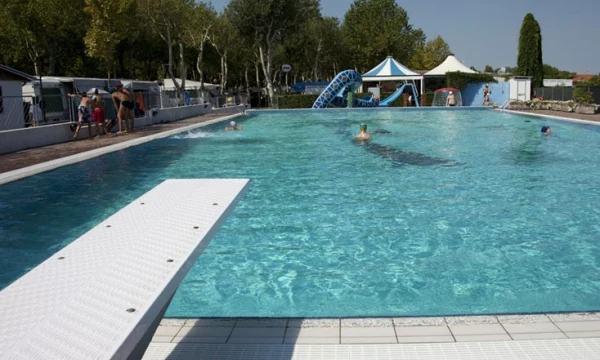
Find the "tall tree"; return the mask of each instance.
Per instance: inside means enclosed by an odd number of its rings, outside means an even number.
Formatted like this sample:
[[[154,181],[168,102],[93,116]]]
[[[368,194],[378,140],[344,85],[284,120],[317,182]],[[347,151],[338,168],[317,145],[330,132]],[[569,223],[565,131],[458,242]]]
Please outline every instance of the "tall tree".
[[[225,10],[216,20],[216,26],[213,27],[210,38],[211,44],[220,56],[221,70],[220,75],[221,94],[226,90],[228,78],[228,57],[231,51],[236,47],[242,46],[239,41],[240,36],[230,20],[229,11]]]
[[[436,38],[422,45],[417,45],[411,61],[411,65],[413,69],[424,70],[430,70],[439,65],[450,55],[452,54],[449,46],[442,37],[438,35]]]
[[[520,32],[519,41],[517,65],[517,75],[524,76],[532,76],[532,87],[543,87],[544,71],[542,53],[542,39],[540,26],[533,14],[528,13],[524,18]]]
[[[75,39],[85,28],[87,17],[83,12],[84,0],[30,0],[26,1],[12,0],[4,0],[0,6],[0,29],[3,33],[7,31],[9,43],[3,43],[2,47],[13,51],[12,57],[19,57],[25,54],[32,63],[36,76],[42,75],[41,66],[47,62],[48,67],[46,73],[50,75],[58,75],[59,61],[68,53]]]
[[[292,33],[309,18],[318,12],[319,0],[231,0],[228,6],[232,22],[242,36],[257,45],[260,60],[267,85],[268,94],[271,99],[274,95],[273,78],[274,73],[273,60],[275,54],[283,39]]]
[[[407,63],[418,44],[423,44],[425,40],[424,33],[419,29],[413,29],[406,11],[393,0],[355,0],[351,5],[344,18],[343,28],[347,48],[353,56],[354,64],[359,71],[364,72],[384,59],[389,55],[393,56],[402,63]]]
[[[120,41],[124,39],[128,36],[129,32],[127,25],[131,23],[130,19],[131,15],[136,13],[134,0],[85,0],[85,12],[90,15],[91,21],[84,40],[89,55],[103,60],[107,67],[108,76],[109,82],[111,77],[110,70],[113,65],[116,47]]]
[[[196,3],[196,4],[192,13],[190,24],[187,29],[187,34],[190,39],[190,44],[197,50],[196,65],[196,70],[198,71],[201,83],[201,89],[204,90],[204,73],[202,68],[205,46],[209,40],[211,32],[215,24],[217,16],[216,12],[211,4],[207,4],[203,2]]]
[[[185,82],[187,75],[187,70],[185,54],[185,48],[186,30],[190,24],[194,6],[194,0],[146,0],[144,9],[155,30],[166,43],[168,52],[168,65],[167,69],[170,76],[179,95],[180,102],[184,100]],[[178,48],[180,77],[181,83],[175,78],[174,69],[173,48],[176,44]]]
[[[492,73],[494,72],[494,68],[492,66],[488,65],[486,65],[484,69],[484,72],[488,73]]]

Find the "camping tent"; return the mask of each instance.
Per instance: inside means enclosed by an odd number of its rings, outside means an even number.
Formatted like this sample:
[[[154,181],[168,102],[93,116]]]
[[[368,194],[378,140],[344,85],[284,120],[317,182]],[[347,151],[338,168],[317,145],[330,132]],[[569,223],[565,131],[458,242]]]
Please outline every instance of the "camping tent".
[[[423,76],[409,69],[400,63],[391,56],[388,56],[384,61],[363,75],[362,82],[373,82],[396,81],[421,80],[421,94],[423,91]]]
[[[446,58],[447,59],[435,68],[425,73],[425,76],[444,76],[448,72],[455,72],[457,71],[467,73],[477,73],[460,62],[454,55],[451,55]]]

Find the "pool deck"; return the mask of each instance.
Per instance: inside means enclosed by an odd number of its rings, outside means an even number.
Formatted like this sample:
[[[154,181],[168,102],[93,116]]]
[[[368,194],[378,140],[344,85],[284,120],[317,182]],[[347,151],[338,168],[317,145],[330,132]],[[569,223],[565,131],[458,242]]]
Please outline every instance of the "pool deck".
[[[160,124],[156,124],[138,128],[133,133],[118,135],[114,134],[108,137],[104,136],[90,140],[88,139],[67,142],[43,147],[28,149],[12,153],[4,154],[0,154],[0,173],[11,171],[57,159],[97,149],[156,134],[163,132],[172,130],[217,119],[226,116],[239,113],[232,108],[231,113],[208,114],[183,120]],[[81,129],[84,133],[88,129]]]
[[[600,113],[591,115],[572,113],[555,111],[547,110],[518,110],[517,112],[530,114],[535,115],[547,116],[563,118],[571,119],[576,120],[583,120],[596,122],[600,122]]]
[[[190,359],[205,354],[215,353],[224,358],[238,359],[235,355],[241,351],[252,352],[254,357],[238,357],[243,358],[270,358],[269,354],[294,351],[294,346],[302,353],[308,345],[313,351],[312,355],[272,357],[279,359],[344,359],[348,358],[383,359],[411,358],[428,359],[465,359],[470,357],[461,355],[453,357],[435,356],[435,351],[455,351],[457,346],[473,356],[473,349],[486,352],[487,356],[474,358],[501,359],[600,359],[600,312],[578,313],[522,315],[480,316],[331,319],[257,319],[237,318],[163,319],[143,359],[150,360],[167,358]],[[342,351],[360,351],[363,357],[324,356]],[[404,352],[411,350],[414,356],[401,357],[389,356],[391,351]],[[540,356],[536,351],[547,351],[554,356]],[[571,349],[561,355],[560,349],[565,348]]]

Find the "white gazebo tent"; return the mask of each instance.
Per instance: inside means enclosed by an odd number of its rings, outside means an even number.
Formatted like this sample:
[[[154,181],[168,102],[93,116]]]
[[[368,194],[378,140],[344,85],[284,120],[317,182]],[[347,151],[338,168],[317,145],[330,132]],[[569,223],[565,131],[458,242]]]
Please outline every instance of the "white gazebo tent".
[[[445,76],[449,72],[457,72],[457,71],[465,73],[478,73],[471,69],[460,62],[454,55],[451,55],[446,58],[446,60],[439,65],[433,69],[425,73],[425,76]]]
[[[402,81],[419,80],[421,84],[421,95],[423,92],[423,76],[409,69],[400,63],[391,56],[388,56],[384,61],[366,73],[362,75],[363,82],[373,82],[396,81]]]

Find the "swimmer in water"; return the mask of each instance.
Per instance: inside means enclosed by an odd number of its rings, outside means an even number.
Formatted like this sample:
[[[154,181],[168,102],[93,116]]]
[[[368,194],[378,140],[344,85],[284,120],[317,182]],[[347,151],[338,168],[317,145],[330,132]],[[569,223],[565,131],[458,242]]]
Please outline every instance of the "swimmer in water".
[[[363,123],[360,126],[360,133],[355,136],[355,139],[361,141],[367,141],[371,139],[371,135],[366,132],[367,130],[367,125]]]
[[[551,135],[552,131],[550,127],[546,125],[544,125],[541,129],[542,134],[546,136]]]
[[[242,130],[242,126],[238,127],[236,122],[234,121],[232,121],[228,124],[231,126],[226,127],[225,130],[228,131]]]

